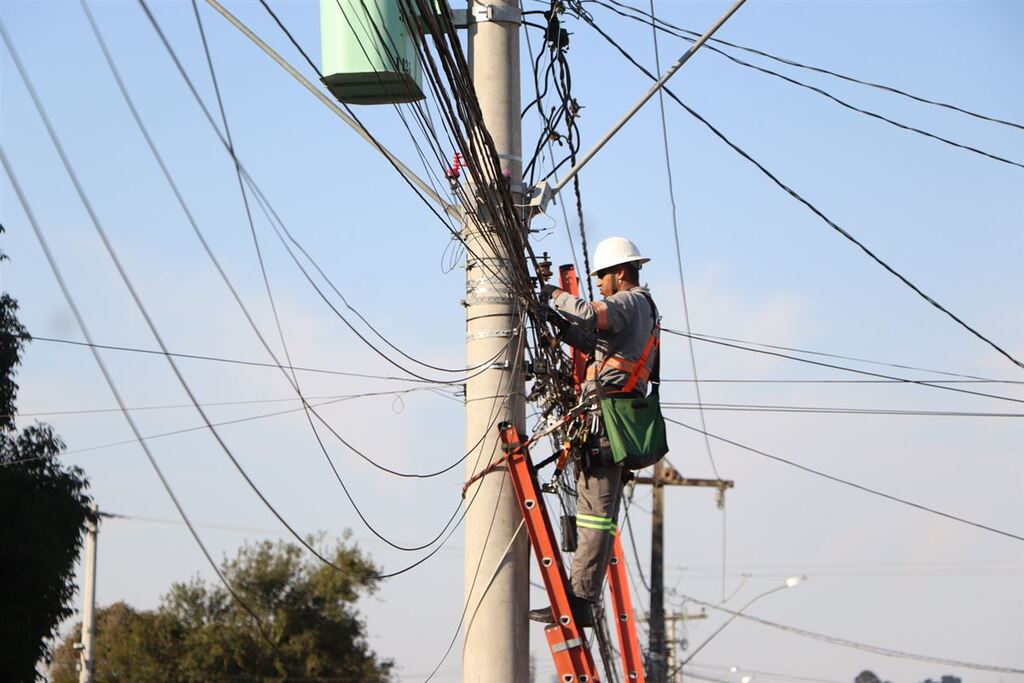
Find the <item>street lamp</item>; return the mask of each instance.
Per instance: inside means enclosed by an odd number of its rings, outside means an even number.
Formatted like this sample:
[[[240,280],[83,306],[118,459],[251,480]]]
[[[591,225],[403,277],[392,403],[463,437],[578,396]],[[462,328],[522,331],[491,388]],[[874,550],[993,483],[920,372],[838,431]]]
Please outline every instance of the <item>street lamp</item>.
[[[785,580],[783,584],[754,597],[739,609],[731,614],[730,618],[726,621],[702,643],[680,664],[680,668],[688,663],[714,638],[734,620],[757,601],[769,595],[779,591],[795,587],[806,580],[806,576],[791,576]],[[749,681],[743,681],[740,683],[749,683]]]

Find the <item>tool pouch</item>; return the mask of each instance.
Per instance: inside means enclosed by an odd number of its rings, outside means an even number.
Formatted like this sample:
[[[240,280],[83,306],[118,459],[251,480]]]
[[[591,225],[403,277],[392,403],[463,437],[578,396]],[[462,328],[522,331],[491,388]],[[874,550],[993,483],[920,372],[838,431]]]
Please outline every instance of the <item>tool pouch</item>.
[[[587,472],[594,466],[600,467],[611,466],[617,462],[610,440],[603,429],[599,435],[591,435],[587,442],[585,449],[586,461],[584,464],[584,471]]]
[[[647,467],[661,460],[668,451],[665,422],[661,412],[659,395],[655,393],[644,398],[605,398],[601,400],[602,415],[614,462],[621,463],[626,469],[635,470]]]
[[[560,517],[561,529],[561,539],[562,537],[561,550],[564,552],[575,552],[578,545],[578,535],[575,515],[564,515]]]

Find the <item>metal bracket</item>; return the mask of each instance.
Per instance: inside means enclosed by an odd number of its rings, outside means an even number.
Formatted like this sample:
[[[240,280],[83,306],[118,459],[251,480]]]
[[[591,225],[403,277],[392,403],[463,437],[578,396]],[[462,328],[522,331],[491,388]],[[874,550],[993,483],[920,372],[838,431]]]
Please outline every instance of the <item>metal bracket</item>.
[[[469,19],[472,23],[493,22],[500,22],[518,24],[522,24],[522,13],[519,7],[514,5],[498,4],[487,4],[480,2],[473,2],[471,7]]]
[[[492,305],[507,304],[515,300],[511,294],[484,296],[474,294],[470,294],[465,300],[466,306],[481,305]]]
[[[466,340],[470,341],[489,338],[500,338],[498,337],[510,338],[515,335],[517,331],[509,329],[510,330],[494,330],[476,333],[475,334],[467,335]]]

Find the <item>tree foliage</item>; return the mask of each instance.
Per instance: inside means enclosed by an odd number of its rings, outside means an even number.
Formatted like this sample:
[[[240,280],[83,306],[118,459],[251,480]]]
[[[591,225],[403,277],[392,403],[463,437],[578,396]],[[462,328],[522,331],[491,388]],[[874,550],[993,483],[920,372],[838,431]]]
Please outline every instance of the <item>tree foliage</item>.
[[[296,544],[264,542],[243,547],[234,559],[223,562],[222,571],[235,592],[259,618],[260,624],[219,584],[212,585],[199,579],[172,585],[155,611],[138,611],[120,602],[98,611],[96,643],[96,681],[173,682],[189,683],[215,680],[250,681],[328,680],[382,683],[390,680],[391,661],[379,659],[369,648],[365,639],[365,627],[354,605],[360,596],[375,591],[375,568],[359,550],[340,541],[329,556],[342,571],[315,562]],[[80,635],[80,624],[56,650],[51,672],[54,683],[72,683],[76,680],[74,644]]]
[[[854,683],[883,683],[881,678],[880,678],[870,670],[864,670],[856,677]]]
[[[7,681],[31,681],[37,678],[36,664],[49,656],[48,641],[56,636],[59,624],[75,612],[71,604],[75,592],[74,570],[81,548],[91,500],[87,493],[88,482],[81,468],[63,466],[57,459],[65,445],[47,424],[35,424],[18,431],[15,424],[17,385],[14,378],[28,334],[17,318],[17,302],[5,292],[0,297],[0,411],[0,495],[5,515],[4,524],[0,525],[0,580],[5,594],[0,606],[0,679]]]

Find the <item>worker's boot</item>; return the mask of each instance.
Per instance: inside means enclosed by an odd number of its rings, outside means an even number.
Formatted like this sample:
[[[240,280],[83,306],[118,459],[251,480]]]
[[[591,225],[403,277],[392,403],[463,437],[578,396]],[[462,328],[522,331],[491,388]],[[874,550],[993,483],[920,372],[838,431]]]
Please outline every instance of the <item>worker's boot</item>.
[[[578,627],[593,627],[593,604],[589,601],[570,592],[569,600],[572,613]],[[533,621],[548,624],[554,624],[556,622],[553,612],[549,606],[544,608],[535,609],[528,611],[528,618]]]

